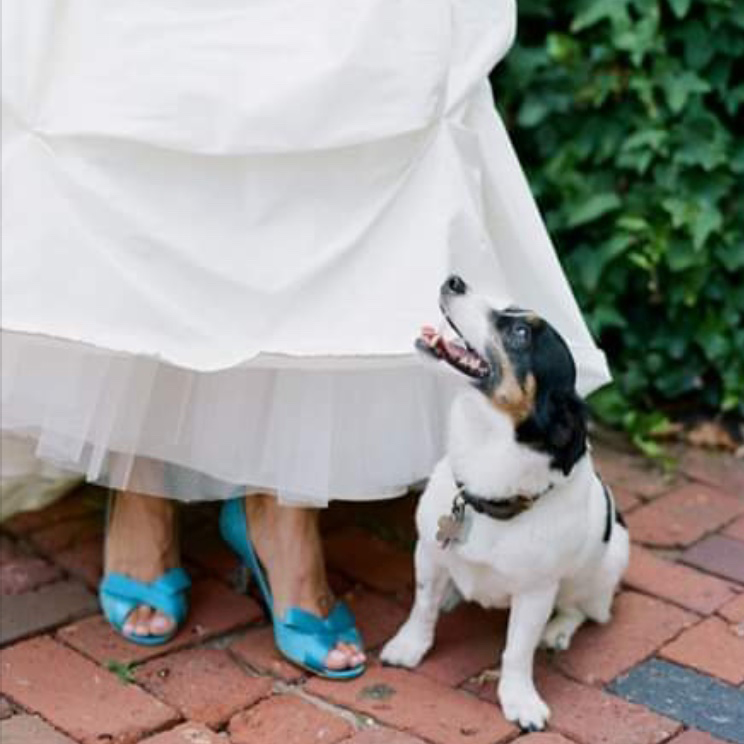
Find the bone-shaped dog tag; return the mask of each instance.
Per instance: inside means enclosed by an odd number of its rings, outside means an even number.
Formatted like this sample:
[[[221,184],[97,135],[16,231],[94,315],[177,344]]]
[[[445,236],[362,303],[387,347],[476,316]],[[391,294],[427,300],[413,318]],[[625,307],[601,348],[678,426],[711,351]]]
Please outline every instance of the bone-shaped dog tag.
[[[461,542],[463,537],[464,529],[464,523],[465,503],[459,495],[454,500],[450,515],[442,515],[438,521],[438,530],[436,534],[436,538],[442,548],[447,548],[452,542]]]

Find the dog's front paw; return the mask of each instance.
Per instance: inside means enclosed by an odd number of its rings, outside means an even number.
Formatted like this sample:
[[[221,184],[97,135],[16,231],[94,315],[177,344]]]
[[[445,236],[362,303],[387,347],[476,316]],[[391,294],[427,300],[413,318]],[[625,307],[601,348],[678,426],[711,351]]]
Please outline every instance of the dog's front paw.
[[[381,661],[386,664],[411,668],[417,666],[431,646],[432,640],[409,623],[405,623],[398,632],[383,648],[380,655]]]
[[[506,719],[517,724],[524,731],[538,731],[544,728],[550,715],[550,710],[538,694],[531,680],[518,680],[506,678],[502,678],[498,690],[498,695],[502,710]]]

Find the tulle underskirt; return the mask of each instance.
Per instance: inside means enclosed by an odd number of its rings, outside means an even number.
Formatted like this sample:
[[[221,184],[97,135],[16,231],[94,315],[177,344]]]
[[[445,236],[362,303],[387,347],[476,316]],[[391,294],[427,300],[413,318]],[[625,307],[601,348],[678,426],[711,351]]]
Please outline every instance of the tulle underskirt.
[[[404,492],[409,485],[426,478],[443,451],[448,407],[460,384],[410,356],[366,359],[296,359],[284,366],[280,358],[256,360],[251,364],[214,372],[201,372],[176,367],[152,358],[121,353],[39,335],[4,332],[3,337],[3,430],[35,439],[37,457],[108,487],[186,500],[223,499],[245,490],[275,492],[282,502],[323,506],[331,499],[360,500],[389,497]]]

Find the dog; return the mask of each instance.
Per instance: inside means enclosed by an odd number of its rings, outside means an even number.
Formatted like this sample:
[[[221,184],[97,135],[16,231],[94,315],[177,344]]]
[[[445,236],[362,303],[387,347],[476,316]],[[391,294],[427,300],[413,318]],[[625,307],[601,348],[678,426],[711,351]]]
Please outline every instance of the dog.
[[[566,342],[550,324],[533,313],[512,307],[498,311],[457,276],[450,276],[440,288],[440,306],[452,339],[426,327],[416,345],[429,356],[444,362],[472,383],[455,399],[451,412],[447,455],[436,465],[416,510],[418,538],[415,554],[416,593],[411,615],[381,652],[382,663],[412,668],[419,664],[433,643],[437,617],[455,595],[491,608],[510,608],[506,644],[501,661],[498,696],[505,717],[525,730],[542,730],[551,714],[533,682],[533,657],[539,644],[554,650],[567,650],[575,632],[586,619],[605,624],[610,618],[612,599],[629,560],[629,535],[611,493],[596,474],[587,445],[587,409],[575,390],[576,367]]]

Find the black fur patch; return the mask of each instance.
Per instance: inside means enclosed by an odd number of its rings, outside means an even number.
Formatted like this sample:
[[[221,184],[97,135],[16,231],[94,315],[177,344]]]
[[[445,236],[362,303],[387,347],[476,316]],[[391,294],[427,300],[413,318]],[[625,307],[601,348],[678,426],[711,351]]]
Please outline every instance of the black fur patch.
[[[569,349],[562,337],[545,321],[534,317],[530,319],[523,314],[494,313],[494,322],[520,384],[531,374],[536,382],[535,402],[531,414],[516,429],[517,440],[551,455],[551,466],[567,475],[586,451],[587,421],[587,407],[575,391],[576,369]]]
[[[516,428],[516,440],[551,455],[551,468],[559,469],[564,475],[568,475],[575,464],[586,453],[587,419],[585,404],[574,391],[549,390],[545,392],[538,381],[535,407],[532,414]]]

